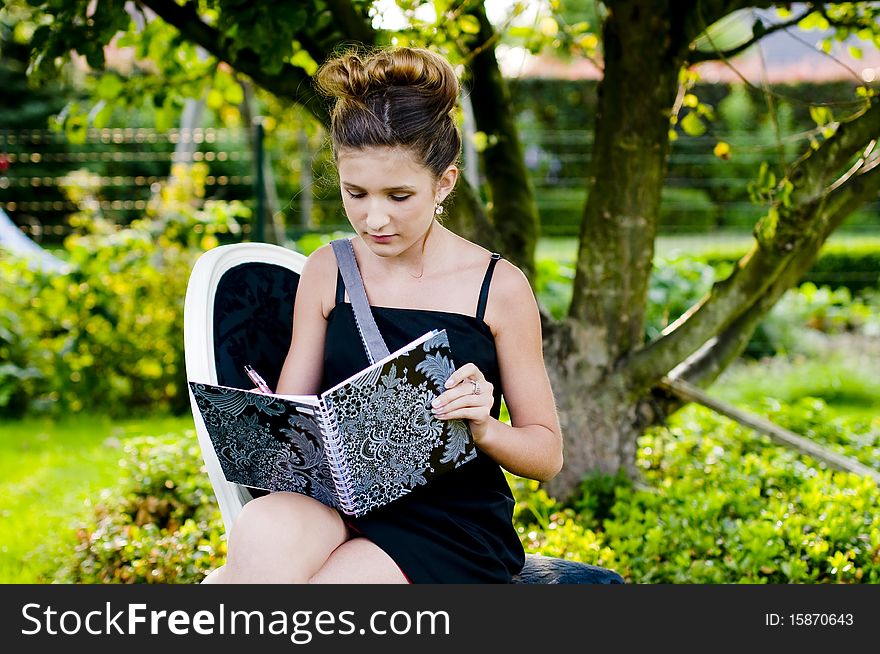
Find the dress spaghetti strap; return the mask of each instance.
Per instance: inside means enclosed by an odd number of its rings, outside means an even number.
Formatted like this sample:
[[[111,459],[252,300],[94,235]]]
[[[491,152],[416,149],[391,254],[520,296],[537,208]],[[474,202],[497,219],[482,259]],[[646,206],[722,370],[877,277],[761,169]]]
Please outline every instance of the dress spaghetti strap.
[[[336,293],[335,304],[340,304],[344,302],[345,294],[345,287],[343,278],[341,272],[337,266],[337,276]]]
[[[495,266],[502,256],[498,253],[492,253],[489,264],[482,283],[476,314],[476,318],[483,320],[486,308],[488,298],[489,288]]]
[[[492,253],[482,284],[480,292],[476,314],[477,319],[483,320],[487,304],[489,289],[495,266],[501,258],[500,253]],[[335,301],[336,304],[344,303],[345,297],[345,287],[341,272],[337,267],[337,277]]]

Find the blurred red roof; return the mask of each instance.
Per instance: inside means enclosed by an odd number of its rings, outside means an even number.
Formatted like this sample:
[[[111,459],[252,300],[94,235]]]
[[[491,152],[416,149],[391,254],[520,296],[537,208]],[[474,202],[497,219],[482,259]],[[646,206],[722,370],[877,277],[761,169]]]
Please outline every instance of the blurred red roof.
[[[830,57],[817,47],[819,37],[817,32],[794,32],[779,31],[766,36],[757,46],[753,46],[729,61],[730,65],[722,61],[704,62],[697,67],[704,82],[723,83],[741,81],[740,75],[753,84],[760,84],[765,77],[771,83],[824,82],[839,80],[849,80],[870,83],[880,79],[880,51],[871,44],[853,40],[846,44],[835,43]],[[534,77],[572,79],[600,79],[602,72],[594,62],[583,58],[564,61],[550,55],[528,56],[515,63],[509,62],[505,67],[507,73],[519,77]],[[863,58],[857,59],[851,55],[850,45],[861,49]]]

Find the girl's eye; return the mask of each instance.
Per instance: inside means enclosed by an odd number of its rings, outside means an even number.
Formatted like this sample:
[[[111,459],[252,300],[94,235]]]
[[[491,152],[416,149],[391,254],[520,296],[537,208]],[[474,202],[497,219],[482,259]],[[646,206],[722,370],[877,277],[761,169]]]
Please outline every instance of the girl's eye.
[[[390,196],[394,201],[401,202],[402,202],[406,200],[410,197],[409,195],[405,195],[401,196],[392,195]]]
[[[349,191],[348,192],[348,193],[350,197],[355,199],[364,197],[367,194],[363,193],[353,193]]]

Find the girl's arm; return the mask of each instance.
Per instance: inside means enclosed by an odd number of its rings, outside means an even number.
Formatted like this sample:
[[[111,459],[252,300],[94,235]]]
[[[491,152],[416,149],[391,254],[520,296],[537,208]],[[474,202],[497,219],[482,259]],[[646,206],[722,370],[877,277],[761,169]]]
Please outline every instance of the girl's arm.
[[[445,419],[461,418],[469,420],[475,440],[480,448],[512,474],[546,482],[560,471],[563,461],[561,429],[549,380],[543,358],[540,318],[536,300],[527,280],[520,270],[502,259],[497,265],[490,290],[486,319],[495,337],[505,401],[511,421],[510,426],[489,416],[495,390],[474,364],[467,364],[455,371],[447,385],[449,389],[438,398],[437,416]],[[480,394],[475,396],[469,379],[475,379],[480,385]]]
[[[323,371],[323,356],[327,325],[326,316],[330,310],[325,307],[325,300],[328,296],[328,280],[336,281],[336,262],[330,246],[325,246],[309,255],[302,271],[294,306],[292,340],[280,376],[276,393],[301,395],[318,393]]]

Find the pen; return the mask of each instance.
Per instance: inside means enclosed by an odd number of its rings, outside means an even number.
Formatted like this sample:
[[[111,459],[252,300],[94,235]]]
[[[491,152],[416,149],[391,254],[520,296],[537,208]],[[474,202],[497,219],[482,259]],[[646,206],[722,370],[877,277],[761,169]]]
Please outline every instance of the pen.
[[[271,389],[259,374],[255,371],[253,367],[245,364],[244,369],[249,378],[250,378],[262,393],[272,393]]]

